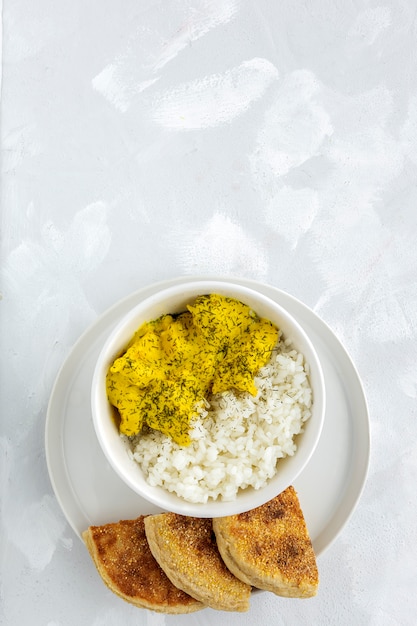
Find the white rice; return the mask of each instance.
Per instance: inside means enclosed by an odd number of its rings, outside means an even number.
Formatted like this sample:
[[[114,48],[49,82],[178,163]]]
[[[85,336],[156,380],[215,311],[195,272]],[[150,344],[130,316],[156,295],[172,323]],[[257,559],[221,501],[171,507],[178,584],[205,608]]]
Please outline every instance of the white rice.
[[[276,473],[278,460],[297,451],[294,437],[303,431],[303,426],[311,415],[312,393],[308,377],[308,367],[305,363],[303,355],[292,349],[290,342],[281,340],[274,351],[270,361],[254,379],[259,393],[254,397],[248,393],[227,392],[213,395],[200,414],[193,422],[190,434],[192,441],[190,447],[181,447],[169,437],[157,431],[149,430],[131,440],[133,458],[138,462],[151,485],[160,486],[190,502],[204,503],[211,499],[234,500],[239,489],[244,489],[250,486],[259,490]]]

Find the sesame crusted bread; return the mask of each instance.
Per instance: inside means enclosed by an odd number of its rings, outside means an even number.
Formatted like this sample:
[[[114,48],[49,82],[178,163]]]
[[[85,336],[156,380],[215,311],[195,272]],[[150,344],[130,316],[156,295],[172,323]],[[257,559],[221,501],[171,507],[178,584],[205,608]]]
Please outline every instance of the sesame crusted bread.
[[[238,578],[252,586],[269,591],[281,596],[297,598],[306,598],[316,595],[318,586],[318,573],[316,560],[303,514],[295,489],[291,485],[282,493],[264,505],[242,514],[213,519],[213,527],[220,553],[227,566]]]
[[[106,585],[116,594],[128,602],[140,607],[150,609],[157,612],[178,614],[194,612],[205,606],[174,586],[155,560],[149,548],[144,529],[144,515],[134,520],[126,520],[99,526],[90,526],[83,534],[83,538],[99,573]]]
[[[227,568],[220,556],[212,528],[212,520],[179,515],[174,513],[165,513],[146,517],[145,530],[150,548],[154,556],[173,584],[206,605],[214,609],[228,611],[245,611],[249,609],[249,602],[251,587],[234,576]]]

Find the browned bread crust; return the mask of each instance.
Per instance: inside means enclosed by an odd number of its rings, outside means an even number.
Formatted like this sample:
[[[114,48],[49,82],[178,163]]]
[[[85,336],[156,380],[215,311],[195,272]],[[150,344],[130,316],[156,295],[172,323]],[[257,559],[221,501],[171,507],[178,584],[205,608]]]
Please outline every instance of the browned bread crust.
[[[149,548],[145,533],[144,522],[145,516],[141,516],[134,520],[126,520],[99,526],[90,526],[83,534],[83,538],[99,573],[105,583],[114,593],[135,606],[150,609],[157,612],[179,614],[192,612],[202,609],[204,605],[174,586],[155,560]]]
[[[228,568],[239,578],[248,584],[258,588],[270,591],[278,595],[288,597],[306,598],[316,595],[319,581],[316,560],[303,514],[294,488],[290,487],[266,504],[243,514],[213,519],[213,527],[221,555]]]
[[[212,528],[212,520],[179,515],[174,513],[165,513],[157,515],[148,516],[145,520],[145,529],[149,545],[154,556],[173,584],[213,609],[228,611],[245,611],[249,609],[249,602],[251,591],[251,587],[235,577],[227,568],[220,556]]]

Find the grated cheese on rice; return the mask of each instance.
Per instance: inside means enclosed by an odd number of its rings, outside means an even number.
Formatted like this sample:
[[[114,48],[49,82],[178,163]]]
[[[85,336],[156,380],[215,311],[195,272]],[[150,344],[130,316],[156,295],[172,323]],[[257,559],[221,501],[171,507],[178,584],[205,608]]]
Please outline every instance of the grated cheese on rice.
[[[290,341],[281,338],[268,364],[260,370],[254,381],[258,391],[256,398],[248,393],[236,393],[232,391],[212,395],[192,424],[191,446],[181,447],[170,438],[158,431],[150,430],[131,439],[131,453],[142,469],[151,485],[160,486],[190,502],[204,503],[211,499],[227,501],[235,500],[238,490],[251,486],[255,489],[261,488],[276,473],[279,459],[296,452],[294,437],[302,432],[305,423],[311,415],[312,392],[308,378],[308,367],[302,355],[292,348]]]

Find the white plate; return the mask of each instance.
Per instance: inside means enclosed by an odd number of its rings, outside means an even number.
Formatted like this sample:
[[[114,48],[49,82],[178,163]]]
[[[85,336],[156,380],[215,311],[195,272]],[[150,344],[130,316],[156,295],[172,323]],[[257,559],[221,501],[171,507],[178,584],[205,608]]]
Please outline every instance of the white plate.
[[[176,283],[195,280],[195,276],[155,284],[133,294],[118,303],[102,315],[80,338],[73,348],[58,374],[50,399],[46,420],[45,444],[48,469],[54,492],[69,523],[78,536],[89,526],[137,517],[141,514],[157,512],[157,508],[138,496],[125,485],[108,464],[97,441],[92,422],[90,404],[90,389],[95,360],[108,334],[122,316],[144,298],[161,289]],[[307,307],[291,296],[273,287],[246,280],[235,279],[240,283],[254,288],[275,300],[289,310],[309,334],[321,359],[325,378],[327,397],[325,422],[318,447],[308,465],[293,485],[298,493],[316,554],[321,555],[336,538],[351,515],[361,494],[368,470],[370,441],[368,411],[362,386],[354,365],[343,347],[328,326]]]

